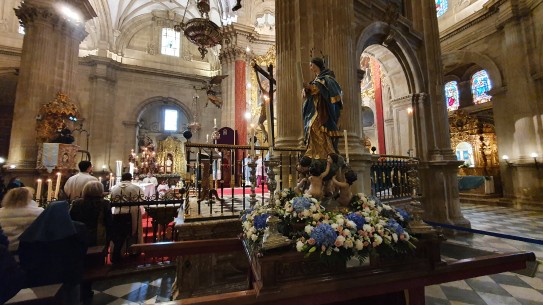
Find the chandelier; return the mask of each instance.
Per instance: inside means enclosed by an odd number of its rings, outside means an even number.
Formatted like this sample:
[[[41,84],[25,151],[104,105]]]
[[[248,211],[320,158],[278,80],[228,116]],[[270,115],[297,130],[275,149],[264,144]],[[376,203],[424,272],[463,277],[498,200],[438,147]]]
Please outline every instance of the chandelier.
[[[198,0],[197,5],[201,18],[193,18],[185,23],[182,21],[181,23],[174,26],[174,30],[178,32],[183,31],[186,38],[197,46],[202,58],[203,59],[207,53],[207,48],[215,46],[221,43],[222,39],[222,33],[218,25],[209,20],[209,15],[210,7],[209,0]],[[184,19],[188,6],[188,2],[183,17]]]

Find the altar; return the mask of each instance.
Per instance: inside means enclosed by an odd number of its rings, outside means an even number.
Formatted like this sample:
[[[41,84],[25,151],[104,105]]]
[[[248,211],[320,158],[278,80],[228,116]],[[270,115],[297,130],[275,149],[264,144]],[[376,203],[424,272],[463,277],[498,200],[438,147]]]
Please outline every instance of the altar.
[[[154,184],[152,183],[145,183],[142,182],[138,183],[134,183],[142,189],[145,197],[150,199],[154,198],[154,197],[156,193],[156,188]]]

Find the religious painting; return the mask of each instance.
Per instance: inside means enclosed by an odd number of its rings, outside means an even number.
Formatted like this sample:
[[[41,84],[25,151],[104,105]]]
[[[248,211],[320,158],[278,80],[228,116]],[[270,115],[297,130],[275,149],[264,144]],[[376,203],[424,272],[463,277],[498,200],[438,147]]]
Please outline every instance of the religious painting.
[[[445,98],[447,105],[448,112],[449,111],[453,111],[459,108],[459,95],[458,86],[456,81],[451,81],[445,84]]]
[[[492,87],[488,74],[486,70],[481,70],[472,75],[471,81],[471,88],[473,96],[473,100],[474,104],[481,104],[490,101],[492,97],[488,93]]]
[[[437,17],[439,17],[441,16],[447,11],[448,7],[448,0],[435,0],[436,4]]]

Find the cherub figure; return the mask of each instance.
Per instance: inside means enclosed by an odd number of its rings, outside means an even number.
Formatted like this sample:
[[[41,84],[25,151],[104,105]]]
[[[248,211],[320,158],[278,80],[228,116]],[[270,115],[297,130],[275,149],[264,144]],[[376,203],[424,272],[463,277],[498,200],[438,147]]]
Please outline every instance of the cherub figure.
[[[298,178],[297,184],[294,190],[297,194],[303,193],[308,189],[309,185],[309,179],[308,181],[309,173],[309,169],[312,162],[312,159],[308,156],[304,156],[302,157],[301,157],[296,167]]]
[[[336,201],[343,207],[347,207],[352,199],[352,195],[351,186],[357,179],[357,174],[353,170],[349,169],[344,173],[345,182],[341,182],[337,180],[335,176],[332,179],[333,182],[339,190],[339,196]]]
[[[310,183],[309,189],[304,194],[310,195],[314,198],[321,199],[323,195],[323,178],[328,175],[330,170],[330,166],[333,162],[331,157],[329,155],[326,162],[326,167],[323,173],[322,167],[320,162],[313,162],[310,167],[309,172],[311,176],[308,179]]]

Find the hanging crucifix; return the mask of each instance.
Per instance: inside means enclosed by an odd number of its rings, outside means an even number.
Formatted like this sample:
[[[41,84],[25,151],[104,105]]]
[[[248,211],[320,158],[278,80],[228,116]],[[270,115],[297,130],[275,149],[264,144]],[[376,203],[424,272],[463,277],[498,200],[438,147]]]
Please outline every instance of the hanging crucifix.
[[[273,65],[271,64],[267,66],[268,71],[266,71],[260,66],[255,62],[253,62],[253,67],[255,71],[258,84],[259,85],[261,102],[260,107],[260,112],[258,120],[258,123],[264,135],[264,141],[269,143],[270,147],[274,147],[274,130],[273,126],[274,116],[274,109],[273,104],[276,81],[273,77]],[[268,80],[268,85],[266,90],[265,86],[261,82],[260,75],[264,78]],[[266,120],[270,134],[269,138],[264,123]]]

